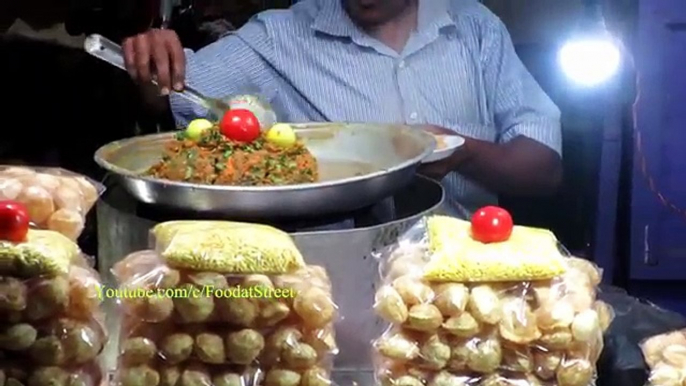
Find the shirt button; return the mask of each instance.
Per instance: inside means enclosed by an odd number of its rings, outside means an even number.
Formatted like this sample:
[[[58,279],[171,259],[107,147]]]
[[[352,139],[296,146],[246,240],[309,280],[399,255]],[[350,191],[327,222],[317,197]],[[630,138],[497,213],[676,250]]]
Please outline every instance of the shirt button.
[[[412,112],[410,115],[410,119],[412,120],[416,120],[418,116],[419,115],[415,112]]]
[[[400,69],[401,69],[405,68],[406,64],[404,60],[402,61],[400,61],[398,65]]]

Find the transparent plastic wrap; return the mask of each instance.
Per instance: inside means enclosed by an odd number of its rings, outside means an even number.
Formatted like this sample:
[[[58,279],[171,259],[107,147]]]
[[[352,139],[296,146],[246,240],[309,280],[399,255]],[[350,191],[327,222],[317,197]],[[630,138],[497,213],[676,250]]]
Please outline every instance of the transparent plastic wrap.
[[[85,217],[94,205],[104,190],[104,186],[84,176],[58,168],[35,168],[0,165],[0,201],[7,200],[14,200],[20,202],[26,206],[33,226],[42,229],[47,229],[59,232],[75,241],[83,231],[85,224]]]
[[[686,385],[686,330],[682,330],[654,336],[642,342],[641,347],[645,360],[650,369],[650,373],[648,381],[650,386],[681,386]]]
[[[583,386],[592,385],[595,379],[595,366],[603,347],[603,334],[613,318],[613,311],[608,305],[596,299],[596,289],[601,279],[601,271],[588,261],[563,255],[557,248],[557,242],[552,235],[537,229],[514,227],[501,239],[490,242],[477,242],[467,222],[447,217],[436,216],[423,219],[412,228],[392,247],[381,256],[381,285],[377,291],[374,308],[375,313],[390,324],[385,333],[373,343],[377,381],[384,385],[485,385],[538,385]],[[464,246],[467,237],[472,238],[471,245]],[[515,261],[499,264],[508,258]]]
[[[20,363],[12,361],[0,361],[0,381],[5,381],[4,385],[11,386],[72,386],[76,385],[81,386],[104,386],[107,384],[102,371],[98,364],[94,362],[84,365],[75,367],[53,366],[29,366],[25,363]]]
[[[39,248],[33,242],[31,236],[22,244],[24,248],[12,248],[8,241],[1,242],[3,270],[0,274],[0,380],[0,384],[16,386],[47,386],[100,385],[103,377],[98,358],[107,340],[104,324],[105,317],[100,307],[102,296],[101,282],[98,273],[90,267],[88,259],[80,255],[77,246],[60,234],[51,231],[31,230],[42,235],[52,235],[63,242],[44,244]],[[25,249],[43,250],[43,254],[35,255],[33,260],[27,260],[27,254],[20,253]],[[66,259],[46,265],[42,259],[50,260],[54,256],[62,256]]]
[[[333,357],[337,352],[333,323],[337,313],[327,272],[321,267],[302,264],[299,268],[284,263],[274,264],[278,259],[290,261],[292,254],[277,254],[263,262],[245,260],[262,260],[262,254],[232,254],[225,243],[213,244],[218,250],[203,255],[202,250],[209,247],[208,238],[196,242],[197,258],[192,260],[173,258],[169,261],[156,251],[141,251],[130,255],[116,265],[113,271],[119,283],[118,296],[123,315],[118,371],[114,381],[120,386],[132,386],[153,384],[184,386],[198,385],[215,386],[255,384],[273,386],[323,386],[331,384],[330,373]],[[212,228],[230,232],[237,229],[235,223],[199,222],[174,222],[157,226],[155,239],[158,245],[165,245],[164,251],[177,244],[172,240],[189,232],[211,238],[211,233],[198,231]],[[237,251],[276,250],[264,245],[269,242],[252,237],[243,239]],[[254,234],[264,233],[266,226],[242,224],[240,228],[252,228]],[[261,267],[267,270],[267,275],[258,271],[247,273],[245,267]],[[286,272],[276,274],[272,272],[289,266]],[[240,264],[229,260],[243,260]]]
[[[228,273],[250,273],[275,274],[291,272],[305,266],[302,256],[288,234],[269,226],[234,222],[210,221],[174,221],[162,223],[154,227],[151,234],[155,248],[169,265],[180,268]]]
[[[63,318],[85,321],[95,320],[102,324],[104,318],[100,306],[103,297],[101,293],[101,283],[97,273],[85,265],[72,265],[67,275],[40,276],[25,278],[20,278],[8,276],[0,276],[0,322],[4,324],[31,323]]]
[[[0,240],[0,275],[23,277],[33,277],[43,275],[63,275],[68,273],[72,264],[76,261],[83,261],[78,246],[72,241],[60,233],[52,231],[28,229],[24,228],[24,233],[21,241]]]
[[[686,329],[686,318],[679,313],[663,309],[646,300],[629,296],[626,291],[620,288],[603,285],[599,297],[612,306],[616,314],[611,326],[605,334],[605,346],[598,364],[598,386],[644,386],[648,385],[649,368],[642,351],[641,343],[652,337],[679,330]]]
[[[277,114],[266,98],[254,91],[251,93],[246,93],[226,98],[226,101],[229,105],[231,109],[245,109],[251,111],[259,121],[262,131],[266,131],[267,130],[277,123]]]

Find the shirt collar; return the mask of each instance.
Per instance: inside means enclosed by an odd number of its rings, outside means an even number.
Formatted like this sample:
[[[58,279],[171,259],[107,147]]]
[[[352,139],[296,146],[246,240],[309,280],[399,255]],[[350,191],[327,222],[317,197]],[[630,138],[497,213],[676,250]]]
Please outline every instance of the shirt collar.
[[[312,25],[312,29],[331,35],[343,37],[351,37],[356,35],[359,31],[344,9],[340,0],[318,0],[319,8]],[[418,19],[418,29],[420,32],[433,30],[438,31],[446,27],[455,26],[455,23],[449,12],[450,0],[419,0]]]
[[[312,24],[312,28],[323,33],[335,36],[344,37],[352,37],[358,30],[357,28],[345,11],[341,3],[341,0],[318,0],[319,7],[318,12],[315,16],[314,23]]]
[[[420,32],[427,31],[439,31],[445,27],[456,26],[455,22],[450,13],[450,0],[419,0],[418,17],[418,29]]]

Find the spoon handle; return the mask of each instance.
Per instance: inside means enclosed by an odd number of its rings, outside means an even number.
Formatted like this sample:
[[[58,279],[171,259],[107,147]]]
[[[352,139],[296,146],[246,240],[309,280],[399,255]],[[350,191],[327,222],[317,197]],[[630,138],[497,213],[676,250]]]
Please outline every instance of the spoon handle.
[[[87,53],[112,65],[123,70],[126,70],[123,53],[121,46],[98,34],[88,35],[84,43],[84,48]],[[204,96],[195,90],[189,87],[185,87],[183,91],[179,92],[173,91],[188,100],[205,108],[212,110],[214,107]],[[152,83],[157,84],[154,79]]]

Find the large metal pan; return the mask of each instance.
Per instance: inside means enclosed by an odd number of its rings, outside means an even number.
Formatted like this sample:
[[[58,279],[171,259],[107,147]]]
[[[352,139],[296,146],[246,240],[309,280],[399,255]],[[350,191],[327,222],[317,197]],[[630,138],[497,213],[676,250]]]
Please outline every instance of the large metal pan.
[[[168,181],[142,176],[149,167],[160,160],[165,142],[172,138],[172,133],[148,135],[117,141],[104,146],[95,153],[95,162],[114,175],[131,195],[142,202],[180,210],[223,215],[236,219],[266,219],[322,216],[353,211],[376,203],[409,183],[422,159],[431,154],[436,146],[435,138],[421,129],[401,125],[316,123],[312,124],[293,124],[294,128],[318,161],[321,180],[317,183],[283,186],[254,187],[213,185]]]

